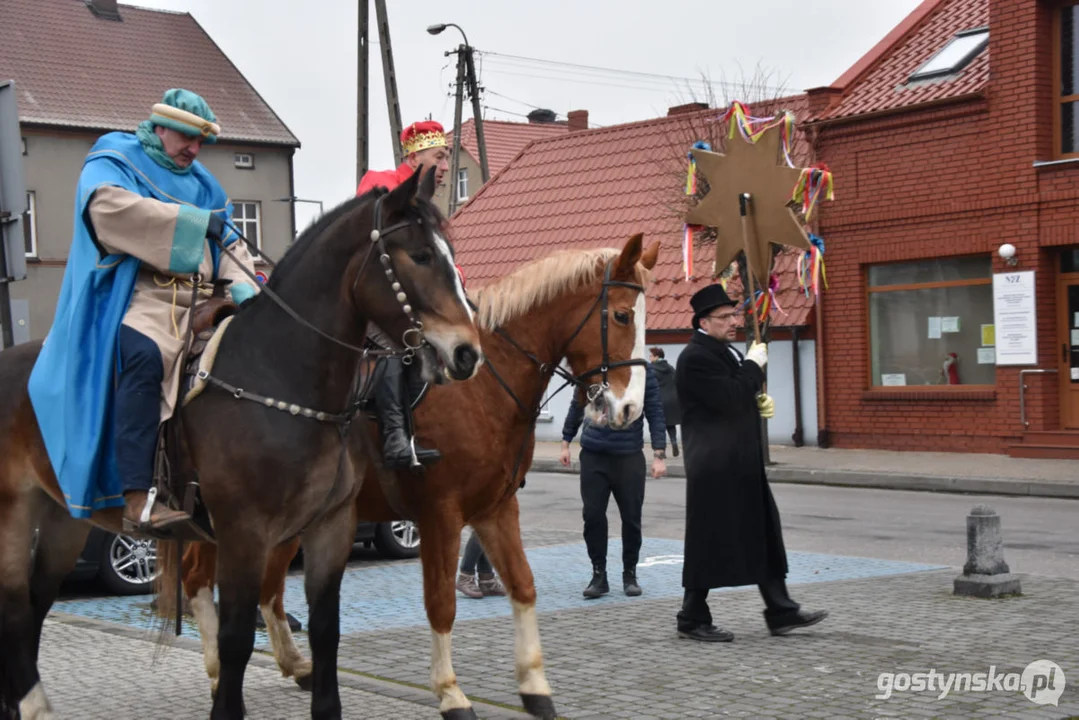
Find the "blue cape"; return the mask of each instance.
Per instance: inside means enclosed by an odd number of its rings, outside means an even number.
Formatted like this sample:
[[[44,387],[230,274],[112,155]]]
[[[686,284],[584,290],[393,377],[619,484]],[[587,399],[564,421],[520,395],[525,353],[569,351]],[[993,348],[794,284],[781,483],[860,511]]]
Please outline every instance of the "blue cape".
[[[187,205],[221,214],[226,223],[231,222],[232,208],[225,193],[214,177],[197,160],[189,173],[178,175],[156,164],[143,150],[135,135],[117,132],[105,135],[96,142],[85,161],[76,192],[74,212],[74,234],[53,323],[30,377],[29,394],[48,454],[73,517],[88,518],[95,509],[124,505],[114,452],[113,391],[119,330],[132,296],[141,261],[129,255],[102,255],[90,224],[89,205],[94,192],[103,186],[114,186],[164,202]],[[219,249],[210,243],[215,277],[218,269]],[[226,246],[238,239],[231,231]]]

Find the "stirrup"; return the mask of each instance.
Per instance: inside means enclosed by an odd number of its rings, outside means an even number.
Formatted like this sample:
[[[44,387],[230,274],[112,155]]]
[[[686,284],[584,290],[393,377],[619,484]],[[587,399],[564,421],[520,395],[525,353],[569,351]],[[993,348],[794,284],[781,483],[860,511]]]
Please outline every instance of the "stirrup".
[[[415,470],[424,468],[420,462],[416,453],[415,446],[415,436],[410,434],[409,441],[409,445],[411,457],[410,465],[410,469]]]

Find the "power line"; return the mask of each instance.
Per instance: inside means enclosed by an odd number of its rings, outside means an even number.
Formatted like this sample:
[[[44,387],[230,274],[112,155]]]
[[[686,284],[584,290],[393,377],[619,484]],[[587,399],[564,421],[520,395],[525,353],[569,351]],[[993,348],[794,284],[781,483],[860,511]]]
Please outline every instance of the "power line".
[[[488,88],[484,88],[484,92],[487,94],[503,98],[508,100],[533,109],[544,109],[539,106],[512,98],[506,95],[493,91]]]
[[[528,63],[572,69],[578,71],[583,70],[595,73],[604,73],[636,78],[640,81],[651,82],[661,81],[668,82],[674,81],[708,85],[715,85],[739,88],[739,84],[735,83],[710,81],[702,78],[693,78],[612,68],[536,58],[511,54],[477,50],[476,52],[494,59],[499,58],[507,62]],[[763,85],[760,89],[772,92],[784,92],[783,88]]]

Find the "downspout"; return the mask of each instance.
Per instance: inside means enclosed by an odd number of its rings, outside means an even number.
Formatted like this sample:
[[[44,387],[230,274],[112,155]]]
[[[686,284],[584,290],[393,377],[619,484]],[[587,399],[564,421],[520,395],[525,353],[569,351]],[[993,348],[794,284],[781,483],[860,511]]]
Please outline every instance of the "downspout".
[[[795,447],[804,447],[804,441],[800,371],[799,342],[799,326],[791,326],[792,340],[792,363],[795,419],[795,427],[792,438]]]
[[[288,158],[289,184],[289,198],[295,198],[294,173],[293,163],[295,152],[295,148],[291,148]],[[290,224],[291,234],[286,245],[286,249],[294,240],[296,236],[296,227],[295,202],[290,200],[289,204],[290,208]]]

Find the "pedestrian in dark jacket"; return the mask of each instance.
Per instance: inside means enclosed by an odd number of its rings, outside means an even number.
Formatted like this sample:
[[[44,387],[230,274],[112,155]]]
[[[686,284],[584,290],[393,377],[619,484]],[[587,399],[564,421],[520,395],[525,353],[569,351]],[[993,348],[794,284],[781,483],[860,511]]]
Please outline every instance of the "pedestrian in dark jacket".
[[[680,637],[712,642],[733,640],[732,633],[714,626],[706,600],[709,589],[757,584],[765,602],[764,620],[774,636],[814,624],[826,617],[826,612],[806,612],[789,596],[785,581],[788,568],[778,511],[765,475],[760,417],[773,413],[771,397],[761,394],[768,347],[755,342],[744,357],[733,348],[738,312],[721,285],[715,284],[702,289],[692,297],[694,334],[678,359],[676,377],[678,394],[683,412],[684,460],[687,478],[686,521],[683,580],[685,594],[677,625]]]
[[[650,348],[652,366],[658,381],[666,424],[666,429],[671,441],[672,455],[677,458],[680,453],[677,435],[677,425],[681,424],[681,412],[678,400],[675,378],[675,370],[665,358],[665,351],[659,347]]]
[[[665,420],[657,381],[651,366],[645,366],[646,378],[643,416],[627,428],[619,430],[596,426],[586,421],[581,437],[580,470],[580,487],[583,506],[584,536],[594,575],[583,593],[585,598],[597,598],[609,592],[606,570],[608,539],[607,509],[610,496],[614,495],[621,516],[623,549],[623,585],[626,596],[637,596],[643,593],[635,575],[642,539],[642,515],[645,487],[645,457],[643,451],[644,416],[648,421],[653,452],[652,475],[656,479],[665,475]],[[583,409],[575,395],[564,423],[561,462],[567,468],[570,464],[570,445],[582,423]]]

